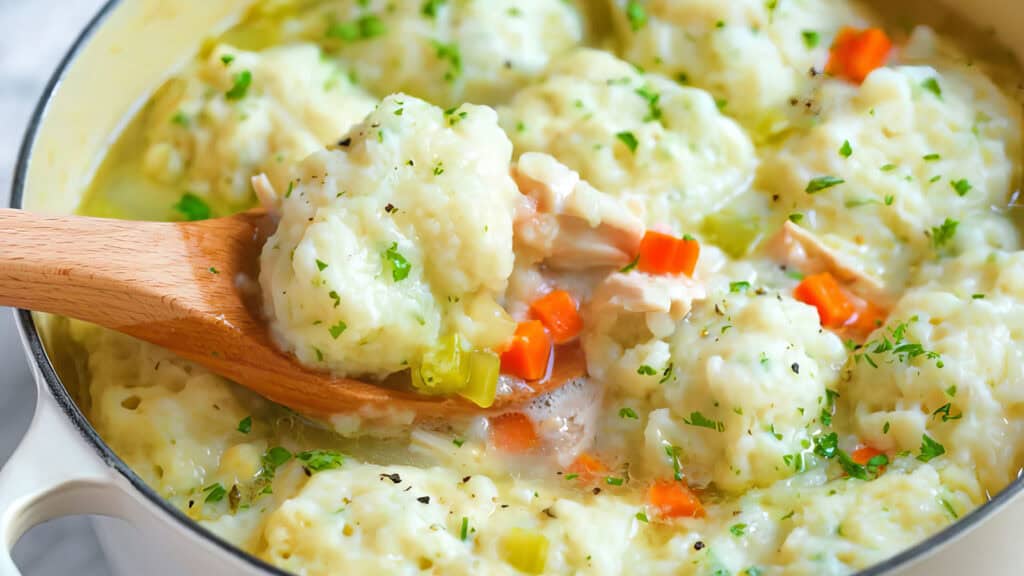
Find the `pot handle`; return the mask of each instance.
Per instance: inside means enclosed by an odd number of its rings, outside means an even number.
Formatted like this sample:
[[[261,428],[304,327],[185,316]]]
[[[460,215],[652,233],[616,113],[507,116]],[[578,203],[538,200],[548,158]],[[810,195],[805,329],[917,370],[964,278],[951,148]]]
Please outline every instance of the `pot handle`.
[[[4,467],[0,469],[0,576],[20,574],[11,557],[11,550],[19,538],[30,528],[40,523],[60,516],[79,514],[97,514],[123,516],[127,493],[119,487],[113,469],[100,459],[46,391],[39,388],[33,421],[20,444]]]

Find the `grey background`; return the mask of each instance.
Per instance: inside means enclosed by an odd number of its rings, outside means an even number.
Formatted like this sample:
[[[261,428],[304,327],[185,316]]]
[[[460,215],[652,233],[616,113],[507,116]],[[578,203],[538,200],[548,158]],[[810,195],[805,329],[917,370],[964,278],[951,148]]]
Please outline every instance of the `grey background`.
[[[53,69],[86,22],[97,12],[105,0],[0,0],[0,94],[0,206],[8,205],[13,168],[26,123]],[[15,561],[27,576],[104,576],[111,573],[100,549],[89,519],[84,516],[57,520],[34,528],[14,548]],[[30,420],[34,404],[34,394],[27,365],[17,336],[11,310],[0,307],[0,463],[5,462],[23,434]]]

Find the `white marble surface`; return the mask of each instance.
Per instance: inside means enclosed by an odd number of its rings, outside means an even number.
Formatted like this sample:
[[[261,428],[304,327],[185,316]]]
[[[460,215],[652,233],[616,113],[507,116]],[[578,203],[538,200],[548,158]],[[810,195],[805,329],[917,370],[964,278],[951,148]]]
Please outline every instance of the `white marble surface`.
[[[50,75],[61,57],[84,25],[98,10],[104,0],[0,0],[0,95],[0,205],[7,206],[14,163],[26,123]],[[14,547],[15,560],[26,576],[98,576],[111,574],[87,517],[58,519],[34,528]],[[15,330],[12,312],[0,307],[0,464],[8,458],[27,426],[35,402],[27,366]]]

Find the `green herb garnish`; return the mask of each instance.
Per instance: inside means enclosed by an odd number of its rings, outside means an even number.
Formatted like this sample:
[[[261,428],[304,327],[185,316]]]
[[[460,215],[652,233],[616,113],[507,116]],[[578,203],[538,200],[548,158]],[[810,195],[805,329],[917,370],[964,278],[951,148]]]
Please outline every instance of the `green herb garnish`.
[[[234,75],[232,88],[225,93],[226,100],[240,100],[245,97],[252,82],[252,73],[248,70],[244,70]]]
[[[946,452],[944,446],[930,437],[926,434],[923,434],[922,439],[922,443],[920,449],[920,453],[917,457],[917,460],[924,462],[928,462]]]
[[[688,425],[707,428],[714,431],[723,432],[725,428],[724,423],[708,418],[698,411],[692,411],[689,419],[684,418],[683,422]]]
[[[633,133],[628,131],[624,131],[616,134],[616,138],[629,148],[631,152],[635,153],[636,149],[638,145],[638,141]]]
[[[344,456],[337,452],[329,450],[322,450],[318,449],[301,452],[295,455],[296,459],[302,462],[307,469],[313,472],[318,472],[333,469],[340,468],[344,461]]]
[[[397,242],[395,242],[384,252],[384,257],[391,266],[393,282],[398,282],[408,277],[411,269],[411,265],[397,250]]]
[[[833,176],[821,176],[812,179],[805,188],[805,192],[811,194],[836,186],[845,182],[843,179]]]
[[[208,219],[211,217],[212,211],[208,203],[199,196],[186,192],[173,207],[178,212],[188,221],[195,221]]]

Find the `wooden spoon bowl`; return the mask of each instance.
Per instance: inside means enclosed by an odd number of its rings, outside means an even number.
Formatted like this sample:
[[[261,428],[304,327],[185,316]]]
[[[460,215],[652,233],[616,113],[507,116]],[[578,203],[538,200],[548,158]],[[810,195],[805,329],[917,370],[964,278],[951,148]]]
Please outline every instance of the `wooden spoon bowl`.
[[[259,311],[258,265],[260,250],[276,225],[264,210],[254,210],[218,219],[180,223],[127,221],[73,216],[45,216],[6,208],[0,211],[0,305],[53,313],[94,323],[158,345],[254,391],[267,398],[316,419],[336,414],[367,411],[378,416],[390,410],[415,412],[418,417],[436,418],[484,412],[503,412],[585,374],[585,357],[577,345],[558,347],[549,377],[498,397],[493,407],[485,411],[462,398],[429,396],[352,379],[339,378],[301,366],[293,356],[278,350]]]

